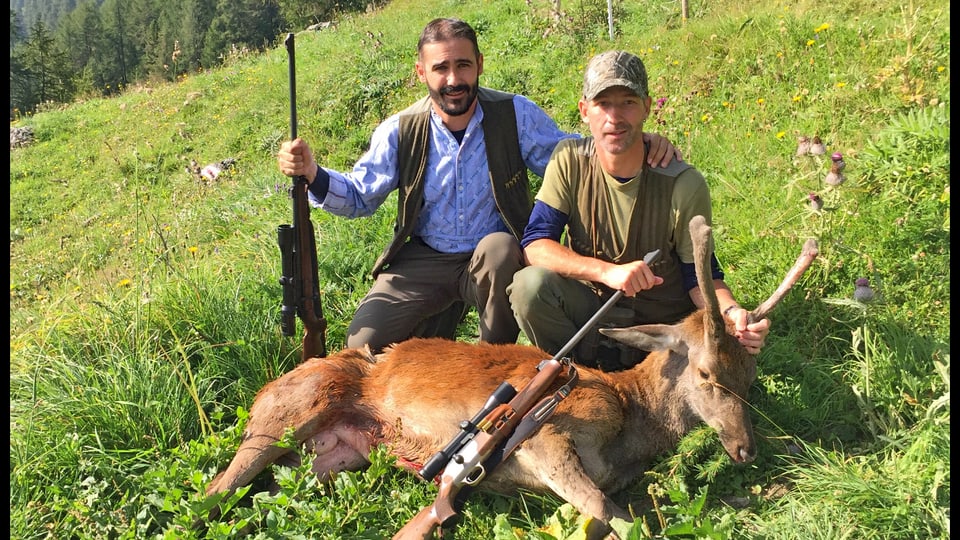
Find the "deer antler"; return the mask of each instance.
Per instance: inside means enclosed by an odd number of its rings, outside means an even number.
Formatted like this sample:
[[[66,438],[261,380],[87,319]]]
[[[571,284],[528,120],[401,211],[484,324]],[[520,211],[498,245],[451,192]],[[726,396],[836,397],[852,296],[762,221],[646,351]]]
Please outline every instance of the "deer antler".
[[[697,277],[706,305],[706,310],[715,316],[717,320],[722,320],[716,295],[716,291],[709,265],[710,255],[709,251],[712,229],[706,222],[704,216],[698,215],[692,218],[689,224],[689,228],[694,249],[694,259]]]
[[[694,249],[694,258],[696,273],[702,296],[705,303],[704,330],[705,345],[714,350],[719,344],[718,336],[724,331],[725,325],[719,306],[712,274],[710,267],[710,243],[712,228],[707,224],[704,216],[698,215],[692,218],[689,224],[689,228]]]
[[[814,238],[809,238],[805,243],[801,254],[781,284],[767,300],[748,314],[748,321],[752,323],[763,319],[779,302],[807,270],[819,253],[817,240]]]

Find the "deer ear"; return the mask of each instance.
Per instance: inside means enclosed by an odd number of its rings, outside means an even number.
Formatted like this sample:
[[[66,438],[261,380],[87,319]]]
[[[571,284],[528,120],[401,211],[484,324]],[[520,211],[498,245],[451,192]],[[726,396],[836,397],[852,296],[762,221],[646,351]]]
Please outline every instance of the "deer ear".
[[[651,324],[622,328],[600,328],[599,332],[620,342],[641,350],[650,351],[665,349],[673,350],[684,355],[688,349],[680,331],[674,325],[658,324]]]

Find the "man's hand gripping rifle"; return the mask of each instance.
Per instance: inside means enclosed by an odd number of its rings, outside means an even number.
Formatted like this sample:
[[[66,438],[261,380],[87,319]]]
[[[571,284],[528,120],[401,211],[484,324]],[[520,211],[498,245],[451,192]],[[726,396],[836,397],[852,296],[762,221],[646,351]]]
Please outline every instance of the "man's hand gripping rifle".
[[[304,326],[304,335],[302,345],[302,359],[326,356],[325,333],[327,325],[320,300],[316,245],[313,225],[311,221],[307,190],[309,183],[305,176],[294,176],[291,190],[293,205],[293,223],[280,225],[278,229],[278,244],[282,255],[281,266],[282,275],[279,281],[283,288],[283,302],[281,308],[281,329],[284,336],[295,336],[296,323],[295,316],[299,316]],[[285,41],[289,62],[290,108],[290,119],[291,141],[297,138],[294,34],[289,33]]]
[[[552,414],[561,400],[567,396],[578,381],[578,374],[567,355],[622,296],[622,291],[616,291],[553,358],[541,362],[538,366],[538,373],[519,393],[507,382],[501,383],[474,418],[460,423],[460,431],[455,438],[429,460],[419,472],[426,481],[432,481],[443,466],[438,495],[433,504],[424,508],[394,536],[392,540],[429,540],[438,530],[442,537],[443,527],[457,515],[469,491],[508,456],[522,442],[535,434],[537,430]],[[568,381],[550,395],[541,398],[550,388],[564,366],[567,371]],[[659,256],[659,249],[645,255],[643,259],[650,266]]]

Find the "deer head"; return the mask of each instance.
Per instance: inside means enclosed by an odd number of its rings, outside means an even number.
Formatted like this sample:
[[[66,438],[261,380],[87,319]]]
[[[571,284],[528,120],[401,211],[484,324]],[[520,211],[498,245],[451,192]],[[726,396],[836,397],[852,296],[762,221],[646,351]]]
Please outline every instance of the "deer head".
[[[735,462],[743,463],[753,461],[756,451],[747,401],[747,393],[756,376],[756,358],[748,352],[733,335],[733,324],[721,314],[709,263],[711,230],[703,216],[694,216],[689,225],[694,248],[696,272],[705,307],[675,325],[657,324],[641,325],[628,328],[601,328],[600,332],[617,340],[637,348],[650,351],[667,351],[677,362],[689,361],[689,369],[684,370],[685,381],[677,383],[689,392],[687,403],[694,413],[693,420],[701,419],[716,430],[725,450]],[[769,299],[748,314],[748,321],[753,322],[763,319],[785,295],[809,266],[818,253],[816,240],[810,238],[804,246],[803,252],[780,286]]]

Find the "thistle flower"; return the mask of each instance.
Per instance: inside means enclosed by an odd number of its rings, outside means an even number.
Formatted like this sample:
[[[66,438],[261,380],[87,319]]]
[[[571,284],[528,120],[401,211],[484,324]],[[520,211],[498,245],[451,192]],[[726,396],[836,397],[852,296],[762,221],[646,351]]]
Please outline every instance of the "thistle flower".
[[[798,144],[796,154],[796,156],[804,156],[808,154],[810,150],[810,140],[808,136],[800,136],[798,139]]]
[[[867,303],[873,300],[875,294],[869,284],[869,279],[862,277],[855,280],[855,289],[853,295],[854,300],[863,303]]]
[[[815,211],[820,211],[823,207],[823,200],[818,194],[814,192],[810,192],[808,196],[810,208]]]
[[[831,186],[838,186],[845,181],[845,177],[842,172],[843,168],[845,167],[845,163],[842,158],[842,153],[836,152],[831,157],[832,161],[830,170],[824,179],[825,183]]]
[[[837,165],[840,172],[845,168],[845,163],[843,159],[842,153],[836,152],[831,155],[831,159],[833,163]]]
[[[825,146],[821,140],[818,136],[814,136],[809,149],[809,153],[812,155],[823,155],[827,152]]]

